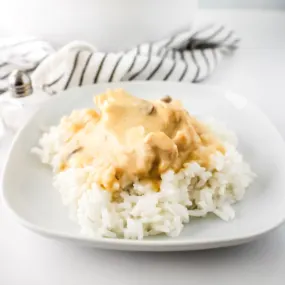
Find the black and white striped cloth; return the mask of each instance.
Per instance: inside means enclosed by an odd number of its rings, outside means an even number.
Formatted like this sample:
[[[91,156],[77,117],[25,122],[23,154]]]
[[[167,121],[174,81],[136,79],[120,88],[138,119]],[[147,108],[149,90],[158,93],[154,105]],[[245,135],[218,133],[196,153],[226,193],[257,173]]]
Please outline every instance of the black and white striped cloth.
[[[72,42],[58,51],[54,51],[48,43],[32,39],[28,39],[3,46],[0,41],[0,79],[1,89],[5,91],[5,80],[12,69],[18,68],[32,72],[32,80],[35,88],[41,88],[51,94],[71,87],[102,82],[109,82],[139,80],[162,80],[200,82],[212,73],[223,56],[230,54],[238,47],[239,39],[233,31],[221,25],[209,25],[196,30],[185,31],[163,40],[151,43],[145,43],[128,50],[116,53],[105,53],[101,51],[97,51],[95,47],[85,42]],[[3,49],[7,51],[6,57],[2,53]]]

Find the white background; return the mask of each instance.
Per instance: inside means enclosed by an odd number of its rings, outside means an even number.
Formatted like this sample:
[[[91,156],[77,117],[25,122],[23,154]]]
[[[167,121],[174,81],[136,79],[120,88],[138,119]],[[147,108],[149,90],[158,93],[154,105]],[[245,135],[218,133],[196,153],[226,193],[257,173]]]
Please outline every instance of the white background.
[[[200,6],[202,8],[248,8],[269,9],[274,9],[272,8],[278,9],[282,8],[283,10],[285,7],[285,1],[283,0],[199,0]]]

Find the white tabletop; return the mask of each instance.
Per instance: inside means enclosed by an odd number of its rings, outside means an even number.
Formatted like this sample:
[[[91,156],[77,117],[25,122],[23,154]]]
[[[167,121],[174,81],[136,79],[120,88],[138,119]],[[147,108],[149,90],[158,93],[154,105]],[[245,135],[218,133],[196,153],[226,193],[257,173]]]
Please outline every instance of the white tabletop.
[[[1,207],[0,236],[0,284],[7,285],[40,285],[111,284],[208,284],[214,285],[231,284],[265,284],[280,285],[285,283],[285,224],[275,231],[252,243],[232,248],[198,252],[158,253],[138,253],[106,251],[75,247],[40,237],[16,224],[11,218],[7,211]],[[285,94],[284,90],[285,74],[285,12],[245,11],[213,10],[211,11],[201,11],[201,18],[214,20],[230,24],[243,38],[242,47],[235,56],[224,61],[206,83],[220,85],[232,89],[245,95],[257,104],[270,118],[285,138]],[[0,145],[3,152],[5,141],[1,141]]]

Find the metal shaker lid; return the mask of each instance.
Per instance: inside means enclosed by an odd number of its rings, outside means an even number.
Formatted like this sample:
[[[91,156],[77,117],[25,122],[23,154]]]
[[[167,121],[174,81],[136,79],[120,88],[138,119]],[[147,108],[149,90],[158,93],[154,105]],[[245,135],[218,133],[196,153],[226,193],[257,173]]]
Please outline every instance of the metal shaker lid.
[[[8,81],[8,83],[9,89],[13,97],[17,98],[24,97],[31,95],[33,93],[33,89],[31,80],[30,76],[26,72],[19,70],[13,70],[9,76]]]

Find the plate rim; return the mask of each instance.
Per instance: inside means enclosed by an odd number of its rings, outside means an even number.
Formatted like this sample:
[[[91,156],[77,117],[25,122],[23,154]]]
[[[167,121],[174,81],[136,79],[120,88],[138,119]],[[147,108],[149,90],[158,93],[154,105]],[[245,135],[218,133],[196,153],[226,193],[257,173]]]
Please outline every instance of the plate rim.
[[[60,92],[55,96],[49,99],[45,104],[41,105],[37,111],[30,117],[18,131],[14,137],[10,146],[3,168],[1,177],[2,197],[3,203],[17,222],[26,228],[36,233],[50,238],[90,244],[94,247],[106,248],[124,246],[118,250],[126,250],[126,247],[137,247],[132,250],[144,250],[144,248],[151,248],[151,251],[158,251],[179,250],[179,247],[189,247],[189,250],[195,250],[194,246],[199,249],[229,246],[224,244],[230,243],[239,244],[252,240],[272,231],[285,222],[285,207],[283,217],[270,226],[256,232],[241,235],[231,240],[228,238],[205,238],[198,241],[192,240],[187,238],[179,240],[168,238],[170,239],[145,240],[147,239],[138,240],[98,237],[90,238],[79,234],[76,236],[68,233],[64,233],[52,230],[48,230],[43,227],[34,224],[21,216],[16,212],[6,196],[7,194],[5,188],[9,162],[11,156],[15,145],[18,139],[28,126],[41,111],[51,105],[59,99],[59,97],[68,96],[68,93],[77,90],[88,88],[97,88],[110,86],[125,85],[159,85],[176,85],[195,86],[195,88],[210,89],[221,92],[212,96],[222,97],[229,101],[226,97],[227,92],[233,92],[229,89],[215,85],[205,84],[199,85],[191,83],[153,81],[149,82],[145,81],[135,81],[131,82],[123,82],[101,83],[93,85],[87,85],[68,89]],[[285,142],[282,136],[276,127],[262,110],[254,103],[239,93],[233,93],[237,96],[242,99],[261,116],[266,120],[284,145],[285,150]]]

